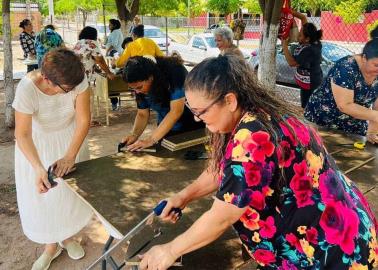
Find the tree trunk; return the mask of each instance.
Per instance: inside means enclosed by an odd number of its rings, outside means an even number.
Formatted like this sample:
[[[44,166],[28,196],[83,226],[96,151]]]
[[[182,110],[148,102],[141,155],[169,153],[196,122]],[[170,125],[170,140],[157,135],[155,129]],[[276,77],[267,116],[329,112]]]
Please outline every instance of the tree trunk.
[[[279,20],[283,4],[283,0],[259,0],[260,6],[263,12],[263,30],[262,35],[260,39],[259,54],[259,62],[258,77],[261,82],[268,87],[274,89],[275,87],[275,79],[273,80],[271,79],[276,77],[276,47],[279,25]]]
[[[121,29],[125,37],[129,35],[129,30],[133,19],[137,14],[139,10],[139,6],[140,0],[116,0],[116,2],[118,17],[120,19],[121,23]]]
[[[13,74],[12,51],[11,39],[10,14],[10,1],[6,0],[2,0],[2,4],[3,34],[4,58],[4,71],[3,69],[4,77],[5,101],[5,127],[10,128],[14,128],[15,124],[14,111],[11,105],[14,99],[14,94],[15,96],[14,89]]]

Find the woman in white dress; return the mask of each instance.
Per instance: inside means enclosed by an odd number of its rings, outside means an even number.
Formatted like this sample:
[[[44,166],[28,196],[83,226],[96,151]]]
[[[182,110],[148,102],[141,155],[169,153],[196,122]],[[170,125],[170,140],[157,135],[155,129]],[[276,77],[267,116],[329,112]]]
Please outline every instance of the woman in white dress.
[[[84,72],[84,68],[78,56],[68,49],[60,48],[48,52],[44,58],[41,69],[29,73],[22,79],[18,85],[13,106],[16,112],[16,122],[15,135],[16,139],[15,156],[15,174],[18,204],[23,231],[30,240],[45,245],[45,249],[42,255],[34,262],[32,270],[48,269],[52,260],[60,254],[63,248],[67,250],[69,256],[74,259],[81,259],[85,254],[80,244],[70,238],[81,230],[88,222],[92,215],[91,209],[74,194],[60,178],[55,179],[59,184],[55,187],[51,187],[47,177],[47,168],[52,164],[56,165],[54,172],[57,177],[62,177],[73,169],[75,162],[82,161],[89,158],[88,150],[85,141],[90,123],[90,118],[88,82]]]

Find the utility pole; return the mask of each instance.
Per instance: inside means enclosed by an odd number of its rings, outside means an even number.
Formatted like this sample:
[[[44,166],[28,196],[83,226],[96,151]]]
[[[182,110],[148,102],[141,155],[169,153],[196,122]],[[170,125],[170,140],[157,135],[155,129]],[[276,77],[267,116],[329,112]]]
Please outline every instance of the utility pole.
[[[54,5],[53,0],[48,0],[49,11],[49,15],[50,23],[53,24],[54,22]]]
[[[188,14],[187,17],[188,15],[188,20],[187,25],[188,29],[187,34],[189,40],[190,34],[190,0],[187,1],[188,10]]]

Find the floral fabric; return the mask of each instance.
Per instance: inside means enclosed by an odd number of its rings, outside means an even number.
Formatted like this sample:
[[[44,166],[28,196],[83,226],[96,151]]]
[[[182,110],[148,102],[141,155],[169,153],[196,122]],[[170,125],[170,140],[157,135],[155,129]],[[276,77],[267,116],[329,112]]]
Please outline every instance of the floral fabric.
[[[321,126],[341,130],[347,133],[366,135],[368,125],[367,121],[363,120],[357,119],[340,111],[337,107],[332,91],[331,84],[333,82],[337,85],[354,92],[354,102],[369,109],[378,97],[378,79],[375,80],[372,85],[366,84],[362,74],[356,61],[353,56],[348,56],[339,60],[331,69],[327,77],[321,86],[314,91],[307,105],[305,112],[306,119]]]
[[[102,56],[101,52],[100,47],[97,41],[86,39],[80,39],[75,45],[73,51],[80,57],[83,64],[89,81],[92,81],[96,78],[92,75],[95,73],[95,67],[96,61],[95,63],[94,57]]]
[[[35,39],[35,48],[39,67],[41,66],[42,60],[45,54],[52,49],[59,47],[63,45],[63,40],[61,36],[55,31],[51,29],[47,28],[38,33]]]
[[[362,194],[350,180],[340,172],[331,156],[327,153],[318,134],[312,129],[293,117],[286,118],[287,124],[272,122],[275,136],[250,114],[246,113],[232,134],[227,146],[224,158],[220,165],[221,173],[217,198],[247,210],[234,226],[251,257],[255,259],[259,265],[259,269],[277,269],[281,270],[308,269],[332,269],[343,270],[372,269],[373,265],[378,267],[378,248],[376,232],[377,224],[371,210]]]

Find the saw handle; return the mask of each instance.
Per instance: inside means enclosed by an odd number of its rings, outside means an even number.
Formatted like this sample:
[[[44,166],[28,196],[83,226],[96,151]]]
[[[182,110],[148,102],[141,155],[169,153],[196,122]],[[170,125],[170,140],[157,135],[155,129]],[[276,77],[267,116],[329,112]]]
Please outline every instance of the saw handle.
[[[123,147],[124,148],[126,145],[126,143],[122,142],[121,141],[118,145],[117,151],[118,150],[117,152],[120,153]]]
[[[154,213],[158,216],[160,216],[162,212],[167,204],[167,202],[168,201],[164,200],[160,202],[153,210]],[[178,217],[179,219],[182,215],[182,210],[179,208],[172,208],[170,212],[174,211],[172,212],[178,213]]]

